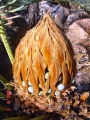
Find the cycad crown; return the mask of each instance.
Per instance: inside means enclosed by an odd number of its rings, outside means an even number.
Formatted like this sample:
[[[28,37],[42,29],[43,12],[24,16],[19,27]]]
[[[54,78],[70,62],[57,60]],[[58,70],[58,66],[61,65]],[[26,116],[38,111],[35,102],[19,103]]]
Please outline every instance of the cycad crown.
[[[42,91],[43,95],[46,95],[47,94],[49,89],[51,89],[51,93],[52,97],[54,95],[58,85],[61,84],[65,85],[66,89],[68,87],[72,80],[75,75],[76,67],[74,57],[74,53],[71,44],[67,38],[62,33],[57,27],[54,22],[50,17],[49,14],[45,14],[43,18],[34,28],[27,32],[25,36],[24,36],[16,49],[15,58],[13,65],[13,69],[15,80],[16,80],[18,84],[22,89],[27,91],[29,86],[28,83],[29,82],[33,88],[34,89],[34,93],[32,94],[36,95],[39,94],[40,91]],[[24,82],[24,86],[23,87],[22,82]],[[60,79],[61,77],[61,81]]]

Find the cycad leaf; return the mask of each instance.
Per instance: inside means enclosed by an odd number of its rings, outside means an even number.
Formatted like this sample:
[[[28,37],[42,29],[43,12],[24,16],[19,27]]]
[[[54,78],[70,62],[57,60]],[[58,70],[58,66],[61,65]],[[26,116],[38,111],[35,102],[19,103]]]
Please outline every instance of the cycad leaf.
[[[0,9],[2,9],[10,5],[11,5],[17,1],[18,0],[13,0],[12,2],[8,2],[8,3],[0,7]],[[0,2],[1,2],[1,1],[0,0]]]
[[[41,115],[41,116],[33,118],[34,119],[29,119],[32,120],[49,120],[50,119],[50,115]]]
[[[7,107],[4,107],[0,106],[0,111],[7,111]]]
[[[0,81],[8,90],[12,90],[14,88],[10,85],[7,85],[8,82],[9,84],[9,81],[5,79],[5,78],[0,75]]]
[[[23,5],[19,7],[9,11],[7,12],[10,13],[22,10],[26,7]]]
[[[4,120],[29,120],[29,117],[27,116],[21,116],[19,117],[14,117],[3,119]]]
[[[7,80],[3,77],[0,75],[0,81],[4,86],[7,82],[8,84],[8,80]]]
[[[6,94],[5,94],[1,92],[0,93],[0,98],[2,98],[6,99],[7,98]]]
[[[18,0],[13,0],[13,1],[6,3],[9,5],[11,5],[17,1]]]
[[[2,6],[1,5],[0,9],[2,9],[8,6],[6,5]]]

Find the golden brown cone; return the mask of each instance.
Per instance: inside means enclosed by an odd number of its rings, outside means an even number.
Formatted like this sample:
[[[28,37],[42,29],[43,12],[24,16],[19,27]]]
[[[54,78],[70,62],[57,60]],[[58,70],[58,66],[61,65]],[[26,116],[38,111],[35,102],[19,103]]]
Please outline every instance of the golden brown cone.
[[[62,33],[57,27],[54,22],[50,17],[49,14],[45,14],[43,18],[34,28],[27,32],[25,36],[23,37],[16,50],[15,54],[15,58],[13,66],[13,70],[14,76],[19,85],[23,87],[22,85],[22,81],[26,82],[25,83],[25,90],[29,89],[28,88],[28,82],[29,80],[31,84],[34,89],[34,95],[39,94],[39,88],[43,91],[43,95],[46,95],[49,89],[51,88],[51,95],[53,96],[57,87],[57,83],[61,83],[58,81],[60,76],[62,77],[62,84],[63,84],[67,87],[69,86],[69,82],[70,84],[74,75],[75,76],[76,67],[74,58],[74,54],[72,46],[70,42],[66,37],[66,36],[62,34]],[[45,75],[47,72],[49,73],[47,78],[46,80]]]

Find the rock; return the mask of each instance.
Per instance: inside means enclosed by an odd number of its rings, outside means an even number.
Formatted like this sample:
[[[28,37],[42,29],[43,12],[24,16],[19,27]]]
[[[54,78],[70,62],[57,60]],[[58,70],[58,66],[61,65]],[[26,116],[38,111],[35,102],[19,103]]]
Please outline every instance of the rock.
[[[62,28],[67,18],[70,13],[74,12],[75,11],[70,9],[60,6],[62,5],[52,4],[54,3],[47,1],[49,2],[45,1],[41,1],[40,3],[39,1],[39,10],[40,8],[39,14],[41,19],[45,13],[50,12],[50,15],[51,17],[59,28]]]

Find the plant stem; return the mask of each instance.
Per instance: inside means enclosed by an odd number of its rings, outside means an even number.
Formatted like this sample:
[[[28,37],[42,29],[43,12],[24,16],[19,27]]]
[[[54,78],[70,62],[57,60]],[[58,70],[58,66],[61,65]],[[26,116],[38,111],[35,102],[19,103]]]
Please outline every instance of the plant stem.
[[[0,15],[0,36],[4,45],[10,60],[13,65],[14,56],[12,51],[10,45],[6,32],[4,25],[3,19],[2,19]]]

